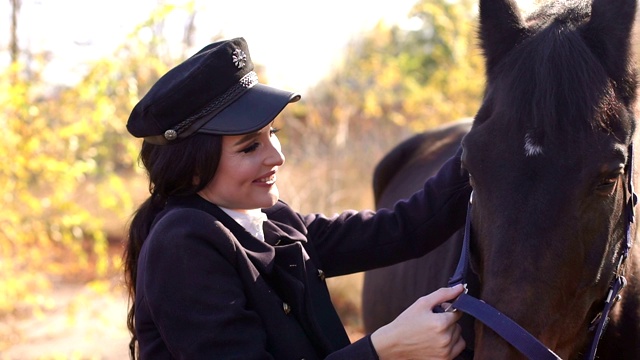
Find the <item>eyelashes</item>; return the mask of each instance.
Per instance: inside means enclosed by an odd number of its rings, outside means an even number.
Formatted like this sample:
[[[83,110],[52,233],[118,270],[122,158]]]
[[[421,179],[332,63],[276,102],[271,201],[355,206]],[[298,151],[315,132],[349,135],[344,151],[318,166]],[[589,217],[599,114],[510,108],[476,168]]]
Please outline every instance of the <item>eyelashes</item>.
[[[259,143],[256,142],[241,150],[240,152],[245,153],[245,154],[250,153],[254,151],[258,148],[259,144]]]
[[[239,151],[242,153],[247,154],[257,150],[261,143],[256,141]],[[276,134],[276,133],[280,131],[280,129],[278,128],[271,127],[269,131],[270,136],[272,136]]]

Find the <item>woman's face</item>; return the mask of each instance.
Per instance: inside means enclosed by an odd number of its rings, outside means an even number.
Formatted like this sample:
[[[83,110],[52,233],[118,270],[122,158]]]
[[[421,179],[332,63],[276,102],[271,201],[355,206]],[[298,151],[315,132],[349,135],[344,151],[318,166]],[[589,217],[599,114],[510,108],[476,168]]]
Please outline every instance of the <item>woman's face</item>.
[[[252,134],[223,136],[221,156],[217,170],[212,180],[199,194],[207,200],[219,206],[238,211],[271,207],[278,201],[279,194],[276,184],[276,175],[278,168],[284,164],[285,158],[281,151],[281,145],[271,124]]]

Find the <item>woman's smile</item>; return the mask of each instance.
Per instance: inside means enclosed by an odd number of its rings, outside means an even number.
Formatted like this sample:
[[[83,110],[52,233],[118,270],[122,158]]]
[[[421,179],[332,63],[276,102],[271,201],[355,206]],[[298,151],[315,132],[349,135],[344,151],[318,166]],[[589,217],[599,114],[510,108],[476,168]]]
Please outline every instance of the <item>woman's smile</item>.
[[[253,181],[253,183],[256,183],[260,185],[264,184],[270,186],[276,183],[276,171],[273,171]]]

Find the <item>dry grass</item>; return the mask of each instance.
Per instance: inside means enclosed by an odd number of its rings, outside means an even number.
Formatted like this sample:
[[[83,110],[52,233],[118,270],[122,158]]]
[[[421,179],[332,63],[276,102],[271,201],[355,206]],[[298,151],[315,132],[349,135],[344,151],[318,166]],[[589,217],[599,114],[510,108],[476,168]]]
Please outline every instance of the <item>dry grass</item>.
[[[360,339],[364,334],[361,309],[361,296],[363,277],[362,273],[354,274],[328,279],[327,283],[331,293],[331,297],[335,307],[352,341]]]

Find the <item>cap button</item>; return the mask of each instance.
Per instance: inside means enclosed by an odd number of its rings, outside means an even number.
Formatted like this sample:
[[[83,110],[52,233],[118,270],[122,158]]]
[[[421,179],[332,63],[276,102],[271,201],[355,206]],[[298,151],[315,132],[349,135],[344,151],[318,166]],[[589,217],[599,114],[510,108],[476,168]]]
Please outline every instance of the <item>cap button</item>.
[[[170,129],[170,130],[165,131],[164,136],[167,140],[175,140],[177,137],[177,132],[174,130]]]

